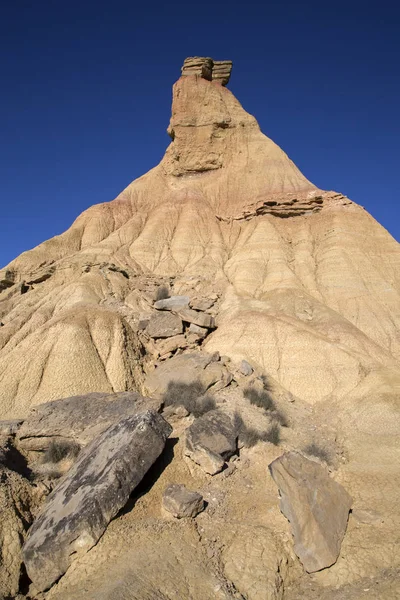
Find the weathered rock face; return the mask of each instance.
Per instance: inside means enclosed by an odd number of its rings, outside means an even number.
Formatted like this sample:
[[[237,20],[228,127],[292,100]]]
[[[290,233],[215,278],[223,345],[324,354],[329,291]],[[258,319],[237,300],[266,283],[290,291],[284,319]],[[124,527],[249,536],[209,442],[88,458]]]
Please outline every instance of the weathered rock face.
[[[15,598],[18,592],[21,574],[22,554],[22,543],[25,538],[27,529],[32,521],[31,507],[32,501],[32,488],[28,481],[18,474],[0,465],[0,511],[1,515],[0,524],[0,598]]]
[[[33,450],[40,451],[45,450],[53,439],[62,440],[71,440],[85,446],[111,425],[116,423],[125,417],[150,409],[157,411],[161,408],[161,401],[144,397],[135,392],[122,392],[115,394],[94,393],[48,402],[33,408],[19,429],[17,435],[17,441],[22,450]]]
[[[105,431],[84,450],[73,467],[50,496],[39,517],[35,520],[23,549],[24,560],[29,577],[39,591],[48,589],[68,568],[72,561],[88,551],[98,540],[112,518],[126,502],[130,494],[162,451],[166,440],[172,429],[162,417],[153,411],[148,411],[140,414],[128,417]]]
[[[335,563],[339,555],[341,545],[347,526],[348,516],[353,500],[342,486],[330,478],[325,468],[295,452],[287,452],[269,465],[270,472],[280,491],[281,497],[280,504],[281,510],[290,522],[294,539],[294,548],[307,572],[315,572],[330,566]]]
[[[159,398],[163,396],[171,382],[176,382],[189,385],[195,383],[200,383],[206,389],[216,385],[217,383],[222,382],[222,387],[228,384],[230,380],[228,370],[220,363],[213,362],[213,355],[203,352],[193,352],[182,355],[175,356],[160,366],[148,375],[144,382],[144,388],[149,395]]]

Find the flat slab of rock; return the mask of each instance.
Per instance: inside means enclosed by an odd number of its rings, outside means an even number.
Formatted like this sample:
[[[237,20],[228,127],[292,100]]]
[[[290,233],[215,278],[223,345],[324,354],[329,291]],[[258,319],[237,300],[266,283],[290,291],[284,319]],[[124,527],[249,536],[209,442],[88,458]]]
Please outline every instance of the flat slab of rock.
[[[123,418],[150,409],[157,411],[161,408],[161,401],[144,397],[135,392],[123,392],[114,394],[100,393],[94,393],[51,401],[32,408],[28,416],[17,432],[17,440],[20,447],[25,450],[31,450],[42,451],[47,449],[54,437],[58,439],[71,440],[85,446],[111,425],[117,423]]]
[[[145,474],[161,453],[172,430],[171,426],[155,411],[146,412],[125,418],[105,431],[83,451],[74,465],[49,497],[40,515],[32,525],[23,549],[24,562],[29,576],[38,591],[43,591],[47,589],[64,574],[74,559],[86,553],[99,539],[110,521],[126,503],[131,493],[140,482]]]
[[[159,300],[155,302],[153,306],[158,310],[177,310],[188,307],[190,298],[187,296],[171,296],[171,297],[164,299]]]
[[[237,448],[237,432],[232,418],[227,414],[219,410],[213,410],[196,419],[190,427],[186,430],[185,445],[185,454],[204,469],[208,474],[214,474],[222,470],[225,460],[235,453]]]
[[[316,462],[308,459],[296,452],[287,452],[270,464],[269,469],[273,479],[278,486],[281,495],[280,506],[282,512],[290,522],[294,541],[294,549],[307,572],[312,573],[328,567],[335,563],[339,555],[341,545],[347,526],[349,512],[352,504],[352,499],[345,489],[330,477],[326,469]]]
[[[184,322],[192,323],[199,326],[204,328],[211,329],[215,328],[215,322],[214,318],[210,315],[203,312],[199,312],[195,310],[187,308],[177,311],[179,315]]]
[[[161,357],[170,352],[172,352],[180,348],[185,348],[188,346],[188,342],[185,336],[182,334],[165,339],[158,342],[156,348],[158,353]]]
[[[146,328],[148,335],[153,338],[166,338],[181,334],[183,331],[183,324],[181,319],[176,315],[166,311],[155,314],[156,315],[152,316]]]
[[[173,483],[166,488],[163,495],[162,502],[164,509],[171,513],[175,518],[194,517],[204,509],[204,503],[202,495],[196,492],[187,489],[184,485]]]
[[[192,309],[200,311],[205,311],[212,307],[214,305],[216,300],[211,298],[201,297],[195,297],[190,301],[189,305]]]

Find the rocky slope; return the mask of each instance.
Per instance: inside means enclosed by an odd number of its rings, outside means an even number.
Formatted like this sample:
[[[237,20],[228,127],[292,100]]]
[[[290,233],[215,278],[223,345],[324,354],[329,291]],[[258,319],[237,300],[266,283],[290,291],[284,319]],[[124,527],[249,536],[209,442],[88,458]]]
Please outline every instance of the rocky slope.
[[[322,191],[306,179],[282,150],[261,132],[258,125],[227,88],[231,65],[226,61],[188,60],[173,90],[172,116],[168,130],[172,140],[160,164],[127,187],[113,202],[95,205],[80,215],[66,232],[19,256],[0,272],[0,418],[25,418],[31,407],[47,401],[92,392],[145,391],[145,381],[160,353],[150,338],[142,333],[142,322],[154,314],[153,300],[159,286],[167,284],[174,294],[217,298],[216,304],[208,310],[218,326],[203,342],[203,349],[229,356],[233,362],[248,361],[258,373],[266,373],[278,392],[310,410],[316,430],[332,426],[343,451],[337,477],[354,498],[356,508],[376,512],[382,518],[368,527],[351,520],[342,555],[333,567],[313,576],[318,585],[349,585],[397,564],[395,549],[400,528],[398,491],[400,358],[400,252],[398,243],[362,208],[339,193]],[[253,468],[258,492],[257,515],[266,507],[258,478],[266,477],[266,463],[260,457],[264,450],[258,450]],[[225,506],[219,517],[222,526],[227,513],[240,522],[241,506]],[[215,582],[208,579],[196,597],[213,597]],[[163,542],[168,546],[169,526],[160,525]],[[193,544],[199,533],[188,530],[186,544]],[[96,569],[82,562],[81,570],[95,573]],[[275,515],[280,532],[288,526]],[[269,461],[277,457],[275,450],[266,450]],[[118,539],[120,524],[111,527]],[[293,561],[282,550],[283,562]],[[181,478],[191,484],[189,472]]]

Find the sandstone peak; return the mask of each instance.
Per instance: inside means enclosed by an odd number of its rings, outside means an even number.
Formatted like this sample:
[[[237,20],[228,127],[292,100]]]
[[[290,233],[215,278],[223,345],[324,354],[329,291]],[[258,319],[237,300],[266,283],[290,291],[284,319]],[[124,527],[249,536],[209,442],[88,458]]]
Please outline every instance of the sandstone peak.
[[[216,81],[225,87],[228,83],[230,78],[232,67],[232,61],[227,60],[221,61],[215,61],[209,57],[187,57],[184,61],[181,71],[183,76],[196,76],[201,77],[209,81]]]
[[[231,598],[224,585],[246,598],[283,597],[292,562],[288,534],[276,520],[276,486],[265,479],[266,466],[283,450],[300,450],[322,462],[334,457],[330,470],[339,467],[338,476],[353,499],[359,519],[383,518],[368,528],[350,522],[337,563],[315,575],[324,586],[344,586],[381,572],[387,577],[388,555],[398,569],[400,520],[393,507],[400,505],[398,472],[400,417],[400,310],[399,244],[361,207],[339,194],[317,189],[275,143],[260,131],[259,125],[224,84],[231,66],[208,58],[186,59],[181,76],[174,86],[170,132],[172,140],[160,164],[128,186],[116,199],[89,207],[64,233],[19,256],[0,272],[0,418],[14,419],[0,424],[0,433],[11,437],[36,405],[73,396],[100,393],[115,403],[125,390],[163,396],[173,378],[209,390],[225,409],[250,419],[234,422],[243,436],[265,435],[256,451],[237,463],[237,477],[221,477],[209,488],[212,510],[201,523],[206,530],[200,541],[193,526],[175,528],[158,519],[162,488],[174,481],[190,486],[198,475],[179,462],[184,450],[185,414],[177,410],[172,414],[180,446],[141,505],[110,528],[84,561],[71,545],[67,554],[77,560],[48,599],[168,597],[166,581],[176,597],[203,599]],[[189,451],[211,473],[221,469],[225,455],[205,443]],[[272,402],[289,417],[282,441],[271,437]],[[244,394],[248,384],[257,396],[267,393],[268,411],[263,411]],[[19,445],[33,453],[39,442],[36,436]],[[0,527],[0,550],[10,546]],[[309,597],[309,581],[304,581],[306,591],[289,597]],[[317,535],[319,512],[307,548]],[[16,593],[3,593],[0,568],[0,597],[16,597]],[[222,544],[201,546],[216,535]],[[313,463],[306,469],[309,474],[322,470]],[[142,528],[140,515],[151,515]],[[16,439],[30,428],[22,425]],[[116,404],[107,411],[113,416],[118,410]],[[168,302],[160,289],[172,294]],[[336,558],[337,545],[329,547]]]

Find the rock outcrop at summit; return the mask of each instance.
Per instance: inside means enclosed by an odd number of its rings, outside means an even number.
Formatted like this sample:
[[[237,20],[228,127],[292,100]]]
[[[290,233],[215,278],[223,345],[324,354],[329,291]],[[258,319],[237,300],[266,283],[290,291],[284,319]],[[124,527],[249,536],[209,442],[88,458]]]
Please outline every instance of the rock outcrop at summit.
[[[198,76],[210,81],[216,81],[225,86],[229,83],[232,67],[232,61],[227,60],[223,61],[215,61],[208,57],[190,57],[185,59],[183,66],[181,70],[183,76]]]

